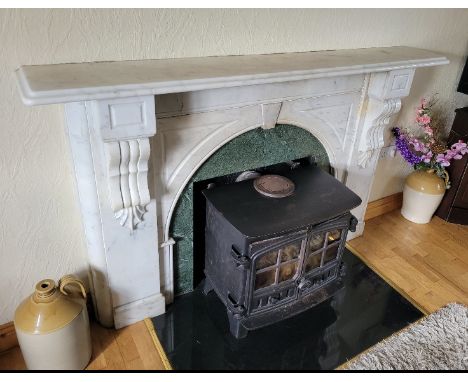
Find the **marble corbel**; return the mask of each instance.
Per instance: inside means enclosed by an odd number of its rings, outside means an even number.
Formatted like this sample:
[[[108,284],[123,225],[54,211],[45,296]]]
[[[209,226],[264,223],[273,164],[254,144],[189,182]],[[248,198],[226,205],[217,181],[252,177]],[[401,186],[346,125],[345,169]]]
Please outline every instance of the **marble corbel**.
[[[142,220],[150,200],[150,196],[148,188],[148,162],[150,155],[150,149],[149,138],[156,133],[156,124],[154,104],[154,97],[143,97],[112,100],[104,100],[94,101],[93,105],[97,120],[98,129],[104,143],[105,154],[106,158],[110,205],[120,225],[127,228],[132,232]]]
[[[410,90],[414,74],[414,69],[405,69],[403,70],[396,70],[384,73],[375,73],[371,75],[368,93],[365,118],[363,122],[363,128],[358,147],[359,153],[358,163],[361,168],[366,168],[377,159],[381,149],[384,145],[384,133],[390,122],[392,117],[400,111],[401,107],[401,99],[407,96]]]

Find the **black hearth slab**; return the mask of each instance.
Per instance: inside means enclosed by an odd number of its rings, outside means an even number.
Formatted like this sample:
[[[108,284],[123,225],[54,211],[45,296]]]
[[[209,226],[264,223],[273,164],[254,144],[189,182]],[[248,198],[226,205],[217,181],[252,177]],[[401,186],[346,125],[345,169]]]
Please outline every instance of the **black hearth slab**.
[[[361,199],[352,191],[331,175],[315,166],[309,166],[292,170],[285,175],[295,183],[295,189],[293,194],[287,197],[277,199],[264,196],[255,190],[252,180],[218,186],[202,191],[209,202],[242,234],[252,238],[264,236],[300,228],[307,225],[319,223],[341,215],[360,205]]]
[[[238,340],[231,336],[224,306],[214,292],[204,297],[199,286],[194,292],[176,298],[165,314],[152,319],[156,332],[170,362],[175,370],[331,370],[395,332],[422,317],[421,313],[359,259],[346,249],[343,257],[347,271],[344,281],[345,287],[332,298],[299,315],[261,329],[250,332],[246,338]]]

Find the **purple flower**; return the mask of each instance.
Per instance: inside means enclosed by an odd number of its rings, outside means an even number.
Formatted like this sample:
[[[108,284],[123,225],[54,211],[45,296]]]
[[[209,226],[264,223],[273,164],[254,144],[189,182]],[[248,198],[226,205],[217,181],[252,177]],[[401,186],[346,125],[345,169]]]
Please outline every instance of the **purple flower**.
[[[407,140],[404,134],[401,133],[399,128],[397,127],[392,130],[395,137],[395,145],[398,150],[405,160],[412,165],[417,164],[421,162],[421,158],[413,153],[410,148]]]

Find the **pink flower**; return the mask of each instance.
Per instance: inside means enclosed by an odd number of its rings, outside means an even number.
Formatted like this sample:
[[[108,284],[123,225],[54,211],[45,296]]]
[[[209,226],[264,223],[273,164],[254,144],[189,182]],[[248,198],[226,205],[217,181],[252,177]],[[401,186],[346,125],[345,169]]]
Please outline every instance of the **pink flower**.
[[[448,149],[445,154],[445,158],[448,160],[454,159],[458,159],[457,160],[462,158],[462,156],[457,150],[449,149]]]
[[[427,125],[431,122],[431,118],[426,114],[423,115],[416,118],[418,123],[423,125]]]
[[[431,160],[433,156],[433,155],[432,151],[429,150],[426,154],[422,155],[421,158],[425,163],[429,163]]]
[[[446,153],[441,155],[445,155],[445,159],[449,161],[454,158],[454,157],[456,154],[457,153],[450,150],[448,150],[445,152]]]
[[[451,164],[450,163],[449,161],[444,154],[438,154],[436,158],[436,162],[440,163],[443,167],[447,167]]]
[[[468,151],[467,144],[460,140],[459,141],[459,142],[452,145],[451,148],[451,149],[456,151],[460,153],[461,155],[465,155]]]
[[[464,154],[468,153],[467,145],[463,141],[459,141],[459,142],[454,144],[442,154],[437,155],[436,160],[439,163],[443,166],[446,167],[450,165],[450,161],[454,159],[458,160],[462,158]]]
[[[434,135],[433,134],[433,129],[429,126],[425,126],[424,129],[427,135],[428,134],[430,136]]]
[[[409,143],[413,146],[415,151],[425,153],[429,150],[428,149],[424,143],[420,142],[417,138],[412,138]]]

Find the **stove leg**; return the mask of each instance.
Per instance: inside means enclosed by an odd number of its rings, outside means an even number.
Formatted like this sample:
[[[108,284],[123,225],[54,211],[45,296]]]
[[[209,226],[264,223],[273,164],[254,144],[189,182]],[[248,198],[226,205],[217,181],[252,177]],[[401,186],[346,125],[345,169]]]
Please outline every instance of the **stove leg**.
[[[248,330],[241,324],[240,320],[236,318],[234,314],[232,314],[228,309],[227,313],[229,321],[230,329],[231,334],[237,339],[245,338],[248,334]]]
[[[205,278],[204,281],[203,289],[202,291],[205,296],[214,289],[212,284],[211,283],[208,279],[209,278]]]

